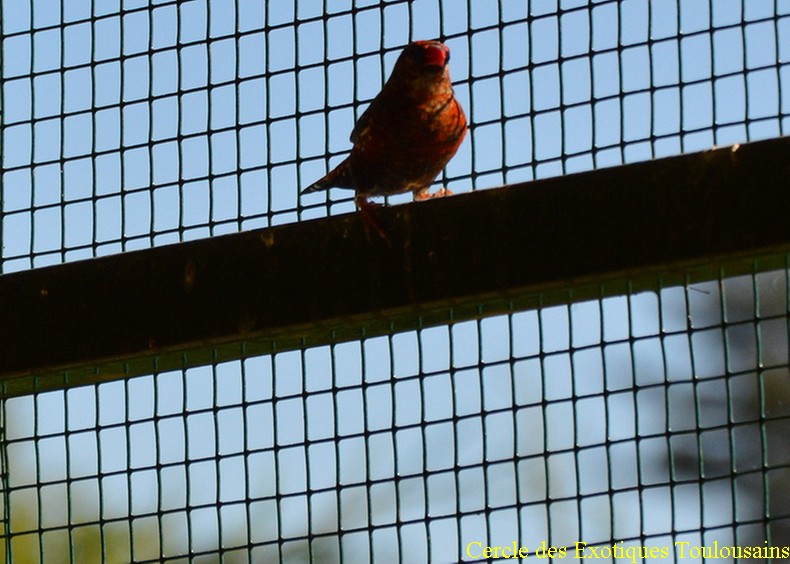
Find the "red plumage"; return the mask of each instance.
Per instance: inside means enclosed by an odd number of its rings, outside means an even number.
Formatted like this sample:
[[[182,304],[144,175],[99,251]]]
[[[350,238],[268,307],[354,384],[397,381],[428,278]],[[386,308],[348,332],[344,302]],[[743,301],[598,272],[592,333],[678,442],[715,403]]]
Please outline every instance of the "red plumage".
[[[383,88],[357,122],[351,134],[353,146],[349,156],[328,174],[305,189],[305,193],[336,187],[355,189],[356,202],[361,211],[368,213],[371,205],[366,198],[412,191],[415,199],[429,198],[428,188],[456,152],[466,133],[467,125],[463,110],[453,94],[448,65],[450,54],[449,48],[439,41],[417,41],[408,45],[399,57],[389,78]],[[435,196],[444,195],[450,192],[442,188]]]

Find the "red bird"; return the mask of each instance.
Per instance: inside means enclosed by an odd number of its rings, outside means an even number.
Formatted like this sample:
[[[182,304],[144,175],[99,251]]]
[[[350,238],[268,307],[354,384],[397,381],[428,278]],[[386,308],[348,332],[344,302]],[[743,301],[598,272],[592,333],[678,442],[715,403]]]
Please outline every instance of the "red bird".
[[[377,205],[368,202],[368,197],[413,192],[415,201],[451,193],[445,187],[432,195],[428,193],[429,186],[456,152],[466,134],[467,124],[463,110],[454,95],[449,74],[450,51],[448,47],[439,41],[417,41],[408,45],[400,55],[389,78],[383,88],[356,123],[350,138],[353,145],[349,156],[328,174],[305,189],[302,194],[335,187],[355,189],[355,202],[366,222],[371,223],[386,240],[385,235],[376,222],[371,210]]]

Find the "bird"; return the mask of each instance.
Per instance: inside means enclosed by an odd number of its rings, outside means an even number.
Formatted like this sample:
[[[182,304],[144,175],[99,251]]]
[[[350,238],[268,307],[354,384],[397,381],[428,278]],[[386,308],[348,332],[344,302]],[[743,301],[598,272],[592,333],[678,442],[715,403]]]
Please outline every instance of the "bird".
[[[415,201],[452,194],[444,187],[431,195],[428,188],[457,151],[467,133],[467,122],[464,112],[453,91],[449,71],[450,49],[438,40],[420,40],[409,43],[399,56],[389,77],[380,91],[356,122],[350,137],[352,148],[348,157],[324,176],[301,191],[305,194],[335,187],[355,189],[355,204],[362,214],[367,233],[369,223],[386,239],[386,235],[374,217],[373,210],[380,205],[369,201],[370,197],[412,192]]]

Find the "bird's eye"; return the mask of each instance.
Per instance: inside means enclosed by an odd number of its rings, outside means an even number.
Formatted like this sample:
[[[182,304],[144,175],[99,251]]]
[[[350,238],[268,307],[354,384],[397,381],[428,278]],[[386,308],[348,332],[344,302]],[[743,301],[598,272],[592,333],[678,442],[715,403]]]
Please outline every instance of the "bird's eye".
[[[422,63],[424,59],[424,48],[415,44],[411,44],[413,45],[408,46],[405,53],[408,57],[416,62]]]

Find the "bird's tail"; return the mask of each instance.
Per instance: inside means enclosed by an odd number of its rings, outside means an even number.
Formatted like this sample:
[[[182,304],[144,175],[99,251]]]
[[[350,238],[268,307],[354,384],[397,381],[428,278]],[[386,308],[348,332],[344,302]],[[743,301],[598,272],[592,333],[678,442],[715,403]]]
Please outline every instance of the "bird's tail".
[[[302,190],[302,194],[325,190],[333,187],[344,188],[353,188],[353,185],[348,164],[348,159],[346,159],[328,173],[322,178],[318,180],[309,186]]]

